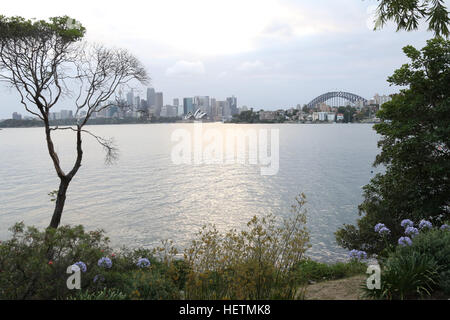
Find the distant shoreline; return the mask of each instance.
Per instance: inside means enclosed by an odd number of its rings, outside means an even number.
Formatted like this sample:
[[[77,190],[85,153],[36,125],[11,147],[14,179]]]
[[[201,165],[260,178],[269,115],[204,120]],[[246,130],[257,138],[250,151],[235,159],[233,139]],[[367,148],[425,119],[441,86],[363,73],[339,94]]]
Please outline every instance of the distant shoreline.
[[[116,121],[88,121],[87,125],[116,125],[139,124],[184,124],[195,123],[195,121],[174,120],[170,121],[128,121],[124,119],[116,119]],[[342,122],[295,122],[291,121],[281,122],[232,122],[210,121],[203,121],[204,124],[211,123],[236,124],[321,124],[325,125],[327,124],[331,125],[336,124],[374,124],[379,123],[370,121],[344,123]],[[44,123],[39,120],[18,120],[8,119],[0,122],[0,129],[17,128],[33,128],[44,127]],[[77,124],[72,121],[66,121],[51,121],[49,125],[53,127],[58,126],[74,126]]]

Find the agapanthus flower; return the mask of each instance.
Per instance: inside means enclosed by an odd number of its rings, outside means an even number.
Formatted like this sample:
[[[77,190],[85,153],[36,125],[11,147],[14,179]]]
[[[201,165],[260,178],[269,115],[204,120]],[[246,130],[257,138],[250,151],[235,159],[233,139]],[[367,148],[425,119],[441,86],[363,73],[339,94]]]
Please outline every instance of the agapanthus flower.
[[[401,237],[400,239],[399,237],[398,243],[399,245],[404,246],[408,246],[412,245],[412,240],[408,237]]]
[[[140,258],[137,263],[137,266],[141,268],[147,267],[150,266],[151,263],[150,262],[147,258]]]
[[[405,219],[401,221],[401,226],[405,228],[408,227],[413,227],[414,225],[413,221],[412,221],[409,219]]]
[[[425,220],[421,220],[419,224],[419,229],[431,229],[432,227],[432,223],[429,221]]]
[[[95,277],[94,275],[93,281],[94,283],[99,282],[101,282],[105,280],[105,278],[101,275],[96,275]]]
[[[112,262],[110,258],[106,257],[102,257],[102,258],[98,260],[98,266],[106,268],[111,268],[112,266]]]
[[[349,252],[349,257],[352,259],[360,260],[363,259],[367,259],[367,254],[366,252],[354,249]]]
[[[446,224],[445,224],[441,226],[440,229],[441,230],[449,230],[450,228],[450,226]]]
[[[381,235],[388,235],[390,234],[390,230],[386,227],[382,227],[379,231],[378,233]]]
[[[81,261],[79,261],[74,264],[74,265],[79,267],[79,268],[82,272],[86,272],[87,271],[87,267],[85,263]]]
[[[375,229],[374,227],[375,232],[379,233],[382,228],[387,227],[382,223],[377,223],[379,224],[375,225]]]
[[[417,228],[411,227],[407,227],[405,231],[405,234],[411,236],[411,237],[415,237],[419,232]]]

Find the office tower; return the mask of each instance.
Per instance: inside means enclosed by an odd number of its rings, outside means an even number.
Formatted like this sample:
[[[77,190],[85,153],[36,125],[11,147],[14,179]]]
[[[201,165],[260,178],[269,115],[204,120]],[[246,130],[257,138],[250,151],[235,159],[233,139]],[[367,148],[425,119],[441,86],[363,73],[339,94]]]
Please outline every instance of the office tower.
[[[178,107],[179,105],[179,99],[178,98],[174,98],[173,101],[173,106]]]
[[[132,88],[131,90],[127,95],[127,103],[128,107],[130,107],[134,106],[134,93]]]
[[[160,115],[161,110],[163,106],[163,93],[161,92],[156,92],[155,99],[155,115],[158,116]]]
[[[237,98],[234,96],[227,98],[227,101],[229,105],[231,111],[231,115],[234,115],[239,113],[237,106]]]
[[[22,115],[20,113],[14,112],[12,115],[12,119],[17,120],[22,120]]]
[[[156,96],[154,88],[147,88],[147,104],[148,108],[152,107],[156,105]]]
[[[141,107],[141,101],[140,96],[136,96],[138,97],[135,97],[135,101],[134,106],[135,104],[135,109],[140,109]]]
[[[191,98],[185,98],[184,97],[183,102],[184,115],[186,115],[190,112],[192,113],[194,112],[193,99]]]
[[[210,100],[209,96],[195,96],[194,99],[193,104],[194,102],[194,109],[195,111],[199,109],[203,112],[209,114],[211,113],[210,104]]]
[[[207,115],[211,116],[209,117],[212,119],[218,115],[217,110],[216,100],[215,98],[211,98],[210,103],[210,107],[211,113]]]

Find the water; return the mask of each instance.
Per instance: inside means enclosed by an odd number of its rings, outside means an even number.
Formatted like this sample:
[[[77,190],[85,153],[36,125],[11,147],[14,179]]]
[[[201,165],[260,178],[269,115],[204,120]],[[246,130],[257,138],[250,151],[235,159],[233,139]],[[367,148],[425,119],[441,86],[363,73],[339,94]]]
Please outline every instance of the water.
[[[243,227],[252,216],[270,213],[283,216],[288,214],[296,196],[303,191],[307,196],[308,222],[312,246],[307,255],[321,261],[344,260],[347,252],[335,244],[334,231],[344,223],[354,223],[357,218],[357,207],[362,199],[362,188],[375,173],[371,165],[377,153],[377,135],[370,124],[299,125],[295,124],[271,125],[235,125],[219,124],[203,124],[204,128],[280,129],[280,166],[278,174],[273,176],[262,176],[258,165],[173,165],[171,159],[171,149],[176,144],[170,141],[173,130],[181,128],[192,130],[192,124],[169,124],[88,126],[89,130],[104,137],[114,137],[121,154],[116,164],[106,167],[102,148],[89,136],[83,137],[85,159],[83,165],[69,188],[62,224],[84,224],[88,230],[103,228],[111,239],[113,247],[122,245],[154,247],[164,239],[172,239],[180,248],[184,247],[204,223],[213,223],[221,230]],[[45,227],[49,224],[54,204],[47,194],[58,187],[58,181],[46,149],[43,128],[1,129],[0,137],[0,239],[9,238],[8,228],[16,222],[23,221],[28,225]],[[55,135],[56,149],[66,171],[73,164],[75,157],[75,142],[73,132],[63,131]]]

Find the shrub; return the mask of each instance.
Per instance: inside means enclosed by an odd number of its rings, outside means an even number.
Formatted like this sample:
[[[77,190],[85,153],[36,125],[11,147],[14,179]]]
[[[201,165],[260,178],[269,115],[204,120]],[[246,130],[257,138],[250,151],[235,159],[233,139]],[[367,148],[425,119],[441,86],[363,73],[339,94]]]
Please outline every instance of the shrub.
[[[334,280],[349,277],[360,274],[364,274],[367,269],[367,265],[364,263],[359,261],[353,260],[349,262],[339,262],[334,264],[330,264],[322,263],[308,259],[298,263],[296,267],[296,271],[298,274],[298,279],[299,283],[305,284],[311,281],[319,282],[320,281]]]
[[[377,290],[369,290],[365,286],[365,296],[370,298],[383,299],[412,299],[426,295],[431,295],[432,289],[436,284],[438,274],[436,270],[437,266],[436,261],[431,257],[414,251],[406,253],[394,255],[388,259],[386,264],[383,269],[381,276],[381,289]]]
[[[109,252],[108,238],[104,236],[102,230],[90,232],[85,232],[82,226],[71,227],[67,226],[41,231],[33,227],[25,228],[24,223],[18,223],[11,228],[12,238],[0,244],[0,299],[44,299],[63,298],[71,293],[67,290],[66,281],[68,277],[67,268],[80,260],[86,264],[87,269],[81,278],[86,279],[93,277],[98,259]],[[82,286],[86,287],[90,285],[89,281],[82,281]]]
[[[295,280],[297,276],[294,268],[303,258],[305,253],[309,246],[309,235],[306,229],[306,212],[303,208],[305,203],[305,197],[303,194],[296,198],[296,203],[292,208],[293,215],[279,224],[276,218],[271,215],[261,218],[254,217],[247,225],[247,229],[240,232],[232,230],[225,234],[220,234],[214,226],[204,227],[198,234],[198,240],[194,240],[189,248],[185,249],[185,261],[189,264],[190,270],[187,278],[186,289],[186,298],[191,299],[293,299],[298,297],[298,284]]]
[[[442,290],[444,293],[449,294],[450,272],[450,232],[447,230],[441,230],[435,229],[422,231],[412,240],[411,245],[405,246],[399,246],[391,253],[383,264],[381,279],[381,290],[365,290],[368,297],[380,299],[413,299],[431,295],[435,290]]]

